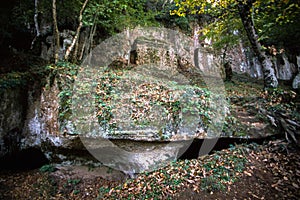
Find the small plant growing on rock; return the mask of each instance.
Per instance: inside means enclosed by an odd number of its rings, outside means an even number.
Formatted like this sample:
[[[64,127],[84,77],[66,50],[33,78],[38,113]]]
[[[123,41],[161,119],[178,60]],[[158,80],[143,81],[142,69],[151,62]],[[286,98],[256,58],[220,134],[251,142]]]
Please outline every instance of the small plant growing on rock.
[[[49,164],[42,166],[39,170],[39,171],[44,173],[48,172],[52,172],[56,171],[56,170],[55,166],[51,164]]]

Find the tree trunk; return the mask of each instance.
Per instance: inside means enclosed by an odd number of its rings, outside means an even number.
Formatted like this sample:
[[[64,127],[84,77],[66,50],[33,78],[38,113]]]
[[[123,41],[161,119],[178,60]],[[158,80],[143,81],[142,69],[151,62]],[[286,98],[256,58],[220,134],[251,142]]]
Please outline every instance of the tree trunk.
[[[31,49],[35,48],[34,47],[34,45],[37,39],[40,35],[40,32],[38,20],[38,15],[39,11],[38,8],[39,0],[35,0],[35,8],[34,17],[34,21],[36,33],[36,35],[33,40],[31,44]]]
[[[59,54],[60,42],[60,38],[57,22],[56,5],[56,0],[53,0],[52,2],[52,6],[53,22],[53,30],[54,40],[53,44],[54,58],[54,62],[57,63],[59,59]]]
[[[246,4],[242,2],[239,2],[238,11],[239,9],[239,14],[241,18],[244,28],[246,32],[255,56],[257,56],[257,57],[262,65],[262,67],[264,78],[264,86],[267,88],[276,88],[278,85],[278,80],[277,80],[271,59],[267,56],[265,51],[263,51],[261,43],[258,40],[258,36],[252,20],[250,10],[252,6],[253,2],[253,0],[248,0]]]
[[[78,49],[78,40],[83,23],[82,22],[82,18],[83,12],[89,0],[85,0],[85,1],[80,11],[79,16],[79,20],[78,18],[79,23],[76,33],[76,35],[75,35],[71,44],[67,50],[65,56],[65,60],[68,60],[69,56],[71,52],[75,45],[75,49],[73,58],[75,59],[77,55],[76,56]]]
[[[36,37],[39,37],[40,35],[40,31],[38,21],[38,11],[39,13],[38,6],[38,2],[39,4],[38,0],[35,0],[35,8],[34,21],[36,32]]]
[[[93,39],[96,32],[97,26],[96,21],[98,14],[97,16],[97,12],[94,16],[93,23],[92,27],[89,28],[89,36],[86,37],[85,45],[83,46],[80,57],[79,56],[79,60],[82,60],[82,58],[87,56],[89,54],[91,47],[92,49],[93,43]]]

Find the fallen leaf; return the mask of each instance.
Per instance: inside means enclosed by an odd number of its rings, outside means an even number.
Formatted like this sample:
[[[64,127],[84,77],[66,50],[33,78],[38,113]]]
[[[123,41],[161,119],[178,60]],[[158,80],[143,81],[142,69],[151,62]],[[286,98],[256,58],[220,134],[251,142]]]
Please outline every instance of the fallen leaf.
[[[244,175],[245,174],[248,176],[252,176],[252,174],[246,171],[244,171]]]
[[[294,183],[292,183],[293,187],[297,188],[298,190],[299,188],[298,184]]]

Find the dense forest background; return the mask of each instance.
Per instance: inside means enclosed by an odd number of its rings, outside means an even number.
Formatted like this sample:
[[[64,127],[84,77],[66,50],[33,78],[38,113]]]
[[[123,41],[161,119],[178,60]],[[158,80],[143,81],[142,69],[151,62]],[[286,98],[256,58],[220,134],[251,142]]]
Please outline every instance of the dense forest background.
[[[224,54],[224,60],[229,50],[242,44],[248,55],[255,54],[264,65],[263,58],[257,54],[262,50],[269,56],[276,56],[283,53],[288,55],[290,62],[296,64],[296,57],[299,53],[299,12],[299,1],[295,0],[286,1],[280,0],[256,1],[184,1],[150,0],[135,1],[131,0],[121,0],[107,1],[103,0],[71,1],[67,0],[55,1],[38,0],[32,1],[28,0],[16,1],[5,1],[1,7],[0,41],[1,45],[1,72],[6,72],[14,70],[25,70],[9,59],[11,54],[20,53],[30,54],[51,62],[56,62],[60,60],[78,63],[98,44],[103,40],[126,29],[138,26],[162,26],[182,31],[186,34],[193,36],[193,30],[197,28],[199,32],[199,44],[207,45],[211,48]],[[248,31],[255,30],[254,35]],[[254,42],[260,42],[259,47]],[[244,19],[241,13],[245,13]],[[248,23],[250,27],[244,26]]]

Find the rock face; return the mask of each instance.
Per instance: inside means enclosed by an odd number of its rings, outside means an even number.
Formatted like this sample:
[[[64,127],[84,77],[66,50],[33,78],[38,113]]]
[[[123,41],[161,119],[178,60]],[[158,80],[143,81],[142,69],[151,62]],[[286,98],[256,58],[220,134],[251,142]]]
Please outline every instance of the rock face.
[[[23,124],[24,124],[24,119],[26,115],[27,101],[27,93],[20,89],[1,91],[0,96],[1,99],[0,104],[0,157],[4,155],[13,153],[19,149],[21,144]]]
[[[99,143],[99,139],[89,138],[81,138],[77,135],[64,134],[64,130],[59,129],[58,115],[59,101],[58,95],[59,91],[57,85],[54,80],[54,85],[41,88],[41,91],[31,90],[27,91],[22,89],[8,90],[1,93],[1,104],[0,120],[1,125],[0,134],[0,160],[1,162],[0,167],[10,167],[10,163],[5,163],[12,161],[18,165],[23,166],[32,166],[39,167],[39,165],[35,165],[38,161],[33,159],[39,159],[39,157],[26,158],[26,156],[33,156],[35,152],[42,152],[50,161],[57,162],[71,162],[76,163],[93,162],[97,163],[99,159],[101,163],[127,173],[136,173],[156,167],[161,160],[168,161],[176,159],[179,149],[184,148],[185,143],[175,143],[171,145],[165,145],[168,143],[148,143],[136,141],[117,140],[113,143],[107,140]],[[12,156],[18,160],[5,159],[8,156]],[[93,147],[87,150],[86,147]],[[47,163],[44,160],[40,163]],[[25,153],[30,151],[34,153]],[[40,88],[37,86],[32,88]],[[90,153],[94,156],[93,158]]]
[[[83,64],[91,67],[83,69],[77,79],[79,84],[76,86],[77,90],[75,95],[78,100],[78,104],[88,105],[92,108],[96,106],[89,104],[90,92],[84,92],[84,89],[88,84],[96,81],[94,74],[98,74],[101,79],[107,79],[108,81],[97,86],[97,98],[101,103],[98,112],[98,120],[102,126],[97,128],[95,132],[103,130],[102,136],[117,137],[121,134],[135,140],[134,135],[137,135],[145,137],[159,139],[154,135],[160,135],[169,137],[177,133],[181,126],[173,123],[176,117],[172,115],[171,110],[173,109],[177,111],[176,105],[178,100],[183,96],[199,95],[201,91],[196,94],[192,85],[202,84],[212,86],[212,82],[216,83],[222,71],[218,61],[212,53],[207,51],[203,48],[195,46],[193,40],[176,31],[152,29],[136,29],[115,36],[105,41],[97,47]],[[86,108],[75,108],[77,113],[84,113],[85,117],[89,115],[89,110],[86,105]],[[158,129],[147,125],[162,116],[163,120],[157,122]],[[81,127],[84,131],[89,129],[88,124],[85,128],[84,122],[75,122],[82,125]],[[97,118],[93,121],[89,120],[89,123],[97,124]],[[106,65],[110,67],[102,69],[98,67]],[[190,94],[186,94],[186,90],[189,86]],[[193,99],[186,97],[186,99],[180,99],[189,101]],[[88,121],[82,115],[75,118],[83,117],[84,121]],[[141,129],[137,130],[136,125],[140,125]],[[123,122],[121,126],[116,126],[119,122]],[[128,70],[125,64],[131,65]],[[164,99],[172,99],[172,103]],[[113,66],[115,63],[119,67]],[[129,127],[134,125],[134,129]],[[114,62],[117,58],[118,62]],[[148,114],[149,121],[146,116]]]
[[[247,73],[252,77],[256,78],[261,79],[263,78],[263,74],[261,65],[257,58],[256,58],[252,55],[250,50],[246,49],[241,45],[237,47],[236,47],[228,52],[228,57],[231,62],[233,70],[234,71],[238,73]],[[299,70],[297,70],[297,64],[299,67],[299,61],[296,63],[291,62],[288,57],[286,53],[282,53],[273,56],[272,59],[275,68],[276,76],[279,80],[292,80]],[[299,56],[296,58],[299,59]]]
[[[97,130],[89,127],[81,132],[88,133],[86,141],[83,136],[74,134],[80,128],[80,123],[76,123],[76,116],[63,122],[64,126],[59,122],[60,96],[61,92],[56,80],[48,81],[45,86],[33,85],[27,91],[19,89],[14,92],[6,90],[2,95],[0,122],[0,140],[1,148],[0,157],[10,152],[34,147],[41,149],[50,160],[63,161],[70,158],[71,152],[86,152],[87,145],[89,151],[102,156],[103,162],[114,160],[112,167],[122,166],[119,169],[129,172],[132,166],[135,172],[148,169],[162,160],[171,160],[176,158],[179,150],[183,148],[185,144],[175,143],[171,145],[159,144],[153,142],[160,142],[164,136],[168,136],[169,141],[181,140],[185,137],[171,138],[177,132],[196,134],[197,128],[203,132],[201,123],[204,118],[192,114],[186,118],[178,114],[179,100],[192,101],[186,112],[194,112],[192,103],[198,103],[202,105],[199,109],[205,108],[207,94],[192,86],[203,77],[208,77],[214,80],[221,74],[219,65],[213,54],[201,48],[193,46],[194,41],[184,38],[179,34],[172,32],[141,30],[128,33],[130,39],[114,38],[113,43],[104,43],[109,50],[115,45],[118,49],[114,52],[104,52],[102,47],[95,50],[95,56],[91,56],[85,64],[91,63],[97,66],[108,66],[109,74],[102,74],[92,69],[90,75],[77,76],[76,92],[81,92],[82,87],[88,87],[95,83],[92,78],[108,76],[98,83],[97,94],[101,95],[102,90],[110,92],[112,99],[119,94],[117,89],[123,87],[122,94],[111,102],[103,102],[102,106],[111,105],[111,111],[119,113],[110,122],[121,122],[120,128],[112,134],[105,135],[116,142],[113,144],[120,144],[119,139],[131,139],[126,144],[134,143],[132,151],[137,153],[128,154],[124,151],[119,152],[117,147],[110,142],[95,143],[92,139],[99,137]],[[84,123],[90,124],[97,123],[103,118],[104,130],[108,119],[102,116],[109,116],[103,108],[98,110],[98,117],[80,116]],[[86,106],[93,103],[81,99],[73,104],[73,109],[78,108],[79,113],[84,110]],[[154,118],[161,128],[149,132],[152,136],[146,132],[153,127],[148,125]],[[85,97],[93,97],[90,90],[82,90]],[[126,109],[130,104],[131,113],[126,113]],[[130,116],[133,120],[133,124],[127,123]],[[116,81],[120,77],[124,77],[122,81]],[[147,115],[147,111],[153,111],[151,115]],[[149,117],[149,121],[140,121]],[[147,154],[143,154],[143,149],[147,150]],[[116,159],[112,159],[110,155],[115,155]],[[117,92],[112,91],[114,85]],[[97,99],[103,101],[110,99]],[[186,106],[190,102],[184,102]],[[92,105],[92,110],[96,109]],[[131,163],[127,165],[129,159]]]
[[[69,149],[83,149],[81,144],[76,143],[74,137],[66,138],[59,130],[58,115],[59,103],[59,99],[58,95],[59,91],[56,84],[46,87],[41,88],[39,83],[34,83],[33,85],[23,88],[24,87],[9,89],[1,89],[0,116],[0,158],[4,156],[16,156],[24,150],[34,148],[41,149],[46,154],[50,152],[52,148],[59,147]],[[49,159],[54,159],[50,155]]]
[[[275,67],[276,71],[276,76],[281,80],[291,80],[296,72],[297,72],[297,68],[296,68],[295,64],[291,63],[288,59],[288,58],[286,54],[279,55],[281,56],[276,57]]]
[[[250,76],[255,78],[262,79],[263,77],[263,73],[261,65],[259,61],[258,62],[258,58],[255,57],[251,59],[249,63],[250,63],[250,67],[249,67],[250,69],[249,70]]]
[[[47,135],[55,137],[59,135],[58,111],[59,107],[59,96],[58,98],[59,91],[55,82],[51,87],[48,82],[48,87],[41,88],[40,96],[35,96],[33,91],[28,91],[28,107],[27,114],[25,122],[23,129],[23,133],[26,138],[23,142],[23,146],[29,146],[33,144],[41,145],[43,135],[47,136]]]
[[[297,61],[298,69],[298,73],[294,79],[292,85],[294,89],[299,89],[300,87],[300,56],[297,56]]]
[[[296,74],[298,75],[294,78],[292,86],[294,89],[299,89],[300,87],[300,74]]]

